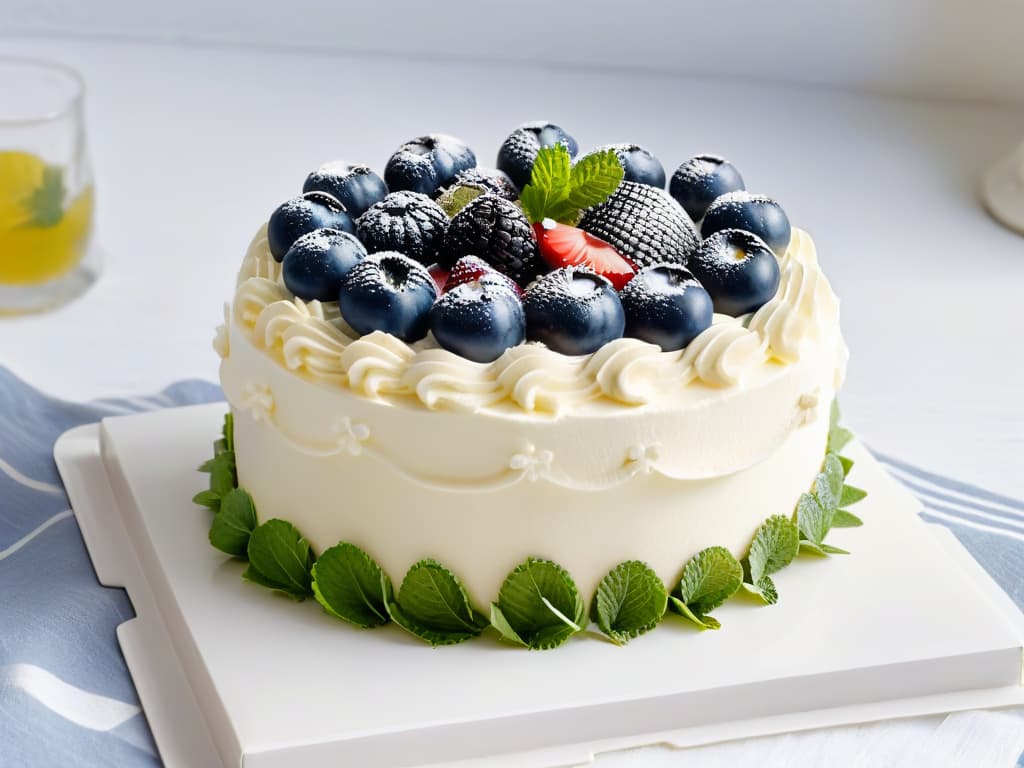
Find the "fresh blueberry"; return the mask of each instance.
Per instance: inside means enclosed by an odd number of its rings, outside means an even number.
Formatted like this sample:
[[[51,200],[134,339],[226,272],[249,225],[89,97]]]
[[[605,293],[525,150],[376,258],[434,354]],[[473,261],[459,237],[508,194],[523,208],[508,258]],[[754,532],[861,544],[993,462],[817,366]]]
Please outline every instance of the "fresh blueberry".
[[[411,140],[400,147],[388,161],[384,177],[390,191],[407,190],[433,196],[438,189],[449,185],[460,172],[476,166],[477,161],[474,152],[459,139],[441,134],[431,134]]]
[[[323,228],[334,229],[350,233],[355,233],[355,225],[336,198],[322,192],[310,192],[286,201],[274,211],[269,220],[267,228],[267,236],[271,253],[278,262],[282,261],[288,250],[299,237],[315,230]]]
[[[791,226],[788,218],[781,206],[773,199],[763,195],[754,195],[741,190],[722,195],[713,202],[705,213],[701,228],[701,235],[706,238],[719,231],[726,229],[739,229],[754,233],[759,237],[780,257],[785,253],[791,239]]]
[[[524,294],[523,303],[526,319],[528,340],[542,342],[553,350],[569,355],[583,355],[592,353],[607,343],[622,336],[625,324],[623,308],[618,295],[610,281],[586,269],[566,266],[540,277]]]
[[[336,198],[345,208],[350,218],[356,219],[371,206],[386,197],[388,189],[382,178],[367,166],[336,161],[322,165],[306,177],[302,192],[319,191],[325,192]]]
[[[339,296],[341,314],[350,327],[362,336],[377,330],[389,333],[406,342],[417,341],[425,336],[429,327],[430,310],[437,296],[436,284],[426,267],[411,258],[395,252],[382,252],[368,256],[353,267],[342,281]]]
[[[497,273],[483,276],[476,280],[460,284],[445,293],[433,306],[430,316],[430,329],[441,347],[470,360],[481,363],[493,362],[508,348],[522,343],[525,337],[526,323],[523,308],[515,293],[508,287],[505,277]]]
[[[712,299],[690,271],[680,264],[670,263],[650,266],[641,270],[619,293],[625,316],[625,336],[641,339],[660,346],[663,351],[672,351],[684,348],[711,324],[713,313]]]
[[[450,219],[440,205],[423,194],[406,191],[392,192],[368,209],[356,222],[357,233],[369,252],[397,251],[428,265],[435,262],[442,247]]]
[[[285,285],[296,296],[304,300],[337,301],[342,281],[348,271],[367,255],[365,248],[355,236],[338,230],[318,229],[299,238],[286,253],[282,265],[282,273]]]
[[[715,199],[727,193],[745,189],[744,181],[736,168],[722,157],[704,154],[693,157],[681,164],[671,178],[669,192],[686,211],[695,222],[703,218],[708,208]]]
[[[505,173],[519,189],[530,182],[533,166],[540,148],[563,144],[572,158],[578,153],[578,144],[574,138],[557,125],[544,121],[535,121],[521,125],[506,138],[499,150],[495,166]]]
[[[666,179],[665,171],[661,162],[648,150],[637,144],[620,143],[605,145],[597,148],[588,153],[584,157],[600,152],[611,150],[615,152],[624,171],[624,180],[648,185],[664,190]]]
[[[754,312],[776,294],[780,280],[780,269],[775,254],[761,238],[750,232],[737,229],[724,229],[706,238],[688,263],[689,269],[704,287],[712,299],[715,312],[735,316]]]

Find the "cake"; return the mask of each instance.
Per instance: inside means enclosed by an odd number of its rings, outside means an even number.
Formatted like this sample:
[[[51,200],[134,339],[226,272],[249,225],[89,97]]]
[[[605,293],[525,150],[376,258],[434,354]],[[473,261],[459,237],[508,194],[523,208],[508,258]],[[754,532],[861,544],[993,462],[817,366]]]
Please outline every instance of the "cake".
[[[330,163],[309,175],[302,195],[282,205],[252,239],[215,343],[232,418],[218,451],[246,502],[225,514],[226,474],[196,499],[218,511],[210,539],[230,554],[250,558],[250,579],[298,596],[315,595],[327,612],[366,627],[392,619],[434,644],[459,641],[493,625],[503,637],[537,648],[558,645],[591,617],[614,639],[622,642],[654,626],[668,604],[703,626],[716,626],[707,613],[728,595],[697,594],[702,573],[715,569],[772,603],[776,597],[770,575],[802,550],[838,551],[821,541],[831,524],[856,524],[853,514],[837,509],[864,494],[843,484],[850,463],[826,453],[842,442],[830,412],[848,356],[839,328],[839,306],[807,233],[792,226],[776,201],[748,193],[736,168],[717,156],[697,156],[679,166],[666,192],[664,170],[654,154],[636,145],[609,145],[577,158],[577,143],[557,125],[528,122],[502,143],[496,169],[478,169],[474,153],[456,139],[435,134],[408,142],[390,160],[382,178],[365,166]],[[252,540],[272,520],[301,564],[292,575],[259,565]],[[626,617],[630,579],[647,584],[642,596],[651,606],[643,620]],[[431,600],[458,604],[459,621],[431,623]],[[552,627],[530,627],[530,599],[551,609]],[[364,570],[346,586],[330,582],[355,563]],[[520,589],[525,578],[536,588],[532,598]]]

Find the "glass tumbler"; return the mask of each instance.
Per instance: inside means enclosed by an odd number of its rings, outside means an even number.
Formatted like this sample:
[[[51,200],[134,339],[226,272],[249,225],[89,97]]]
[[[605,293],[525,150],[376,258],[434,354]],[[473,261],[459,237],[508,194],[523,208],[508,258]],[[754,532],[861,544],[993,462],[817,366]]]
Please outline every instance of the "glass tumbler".
[[[79,74],[62,65],[32,60],[0,57],[0,315],[22,314],[54,308],[78,296],[95,281],[99,273],[99,258],[92,244],[94,196],[93,180],[87,149],[83,117],[84,84]]]

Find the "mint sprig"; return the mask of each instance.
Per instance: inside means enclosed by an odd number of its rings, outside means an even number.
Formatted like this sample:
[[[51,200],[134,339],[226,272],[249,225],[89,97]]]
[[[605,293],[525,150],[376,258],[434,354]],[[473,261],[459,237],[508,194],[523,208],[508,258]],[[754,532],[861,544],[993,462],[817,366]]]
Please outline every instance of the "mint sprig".
[[[606,575],[599,584],[591,605],[590,616],[601,631],[617,644],[621,645],[657,626],[666,612],[668,595],[659,577],[649,566],[639,560],[622,562]]]
[[[782,515],[776,515],[767,519],[756,531],[747,556],[742,562],[744,573],[743,589],[757,595],[767,604],[774,604],[778,598],[777,590],[770,576],[787,566],[796,556],[799,550],[799,530],[792,520]]]
[[[830,409],[830,424],[826,452],[838,455],[845,446],[849,443],[853,436],[851,431],[839,425],[841,414],[837,399],[833,399]]]
[[[413,565],[405,576],[396,598],[385,603],[388,614],[397,624],[418,638],[428,642],[433,646],[456,644],[477,636],[488,624],[487,619],[474,610],[462,582],[450,571],[435,560],[425,559]]]
[[[214,517],[208,535],[210,543],[217,549],[227,554],[243,559],[247,557],[249,541],[252,533],[258,523],[253,498],[243,489],[233,488],[224,495],[220,501],[219,508]]]
[[[825,543],[824,539],[834,525],[836,516],[845,494],[847,502],[856,503],[865,497],[866,493],[856,488],[846,491],[844,466],[837,455],[829,452],[825,458],[821,472],[815,478],[812,491],[801,495],[796,506],[795,520],[801,536],[800,549],[821,556],[832,554],[850,554],[845,550]],[[860,519],[846,511],[842,516],[842,523],[855,526]]]
[[[491,624],[505,640],[533,649],[544,650],[559,646],[582,629],[586,619],[586,608],[570,575],[556,563],[548,560],[529,558],[512,571],[502,585],[497,601],[491,605]]]
[[[222,428],[222,437],[214,443],[214,457],[206,461],[199,467],[199,471],[211,474],[209,489],[197,493],[193,498],[193,502],[217,512],[220,508],[222,499],[226,494],[237,487],[237,476],[234,452],[233,419],[230,411],[225,416]]]
[[[312,595],[312,578],[311,571],[314,560],[309,543],[290,522],[279,519],[271,519],[255,528],[250,535],[247,551],[250,566],[243,574],[244,579],[283,593],[300,600]]]
[[[573,165],[567,148],[560,143],[554,146],[541,148],[534,163],[530,182],[521,190],[520,201],[524,212],[531,223],[541,223],[546,217],[564,224],[575,225],[582,209],[602,203],[617,190],[625,174],[614,150],[591,153]]]
[[[700,551],[686,563],[679,586],[669,597],[670,607],[677,613],[693,622],[702,629],[717,629],[721,626],[719,621],[708,614],[723,603],[739,589],[743,581],[743,568],[729,550],[720,546],[713,546]]]
[[[322,553],[312,567],[312,589],[315,598],[328,614],[362,628],[371,628],[389,622],[387,603],[394,598],[391,582],[377,563],[358,547],[351,543],[341,542]]]

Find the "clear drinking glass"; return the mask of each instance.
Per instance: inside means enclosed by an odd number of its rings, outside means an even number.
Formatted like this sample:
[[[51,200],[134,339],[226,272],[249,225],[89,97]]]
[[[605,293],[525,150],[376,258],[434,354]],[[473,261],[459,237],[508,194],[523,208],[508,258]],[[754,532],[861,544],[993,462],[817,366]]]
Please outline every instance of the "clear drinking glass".
[[[0,315],[21,314],[57,307],[84,292],[99,275],[99,258],[92,245],[94,195],[92,174],[87,151],[83,117],[84,84],[77,72],[57,64],[31,60],[0,57]]]

